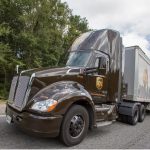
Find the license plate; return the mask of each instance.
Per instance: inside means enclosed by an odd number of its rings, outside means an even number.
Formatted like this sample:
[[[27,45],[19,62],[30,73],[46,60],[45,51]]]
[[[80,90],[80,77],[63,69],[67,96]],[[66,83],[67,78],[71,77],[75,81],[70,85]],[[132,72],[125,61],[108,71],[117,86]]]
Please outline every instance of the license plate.
[[[8,124],[10,124],[12,120],[12,119],[13,118],[8,115],[6,115],[6,120]]]

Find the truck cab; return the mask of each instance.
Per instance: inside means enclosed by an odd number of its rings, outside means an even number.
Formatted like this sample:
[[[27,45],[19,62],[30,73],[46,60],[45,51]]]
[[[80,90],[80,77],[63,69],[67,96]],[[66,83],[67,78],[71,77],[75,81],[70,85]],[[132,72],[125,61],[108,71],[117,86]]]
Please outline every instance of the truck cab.
[[[60,136],[61,140],[68,146],[72,146],[80,143],[84,138],[88,130],[97,127],[108,125],[115,121],[118,118],[133,115],[132,109],[135,107],[135,103],[124,102],[123,96],[125,96],[126,92],[123,78],[124,74],[123,63],[124,65],[124,50],[119,32],[108,29],[102,29],[104,30],[91,31],[83,34],[77,38],[70,48],[68,60],[65,67],[59,68],[45,68],[25,70],[20,72],[13,77],[6,109],[6,119],[8,123],[14,123],[27,132],[47,137],[53,137]],[[136,106],[140,106],[140,104],[136,104]]]

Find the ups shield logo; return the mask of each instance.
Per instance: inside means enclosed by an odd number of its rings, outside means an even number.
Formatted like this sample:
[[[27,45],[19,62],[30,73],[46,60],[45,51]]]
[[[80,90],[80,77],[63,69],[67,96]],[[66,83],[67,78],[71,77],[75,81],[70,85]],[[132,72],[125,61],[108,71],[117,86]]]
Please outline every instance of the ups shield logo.
[[[100,90],[102,89],[103,85],[103,78],[99,77],[97,77],[96,80],[96,88]]]

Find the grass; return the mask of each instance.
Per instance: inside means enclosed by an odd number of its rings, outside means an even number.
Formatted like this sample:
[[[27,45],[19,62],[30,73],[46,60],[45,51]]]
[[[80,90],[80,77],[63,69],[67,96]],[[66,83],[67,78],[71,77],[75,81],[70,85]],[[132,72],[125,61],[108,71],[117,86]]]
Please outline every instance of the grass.
[[[5,104],[6,102],[6,100],[2,99],[0,99],[0,104]]]

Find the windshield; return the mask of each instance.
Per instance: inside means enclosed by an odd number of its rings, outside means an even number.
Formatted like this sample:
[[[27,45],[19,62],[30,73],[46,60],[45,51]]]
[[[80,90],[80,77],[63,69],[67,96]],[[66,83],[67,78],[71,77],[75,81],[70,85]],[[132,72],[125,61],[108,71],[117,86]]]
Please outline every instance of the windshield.
[[[75,52],[71,52],[70,54],[66,65],[69,66],[73,66],[82,67],[86,66],[91,55],[91,52],[89,51],[77,51]]]

